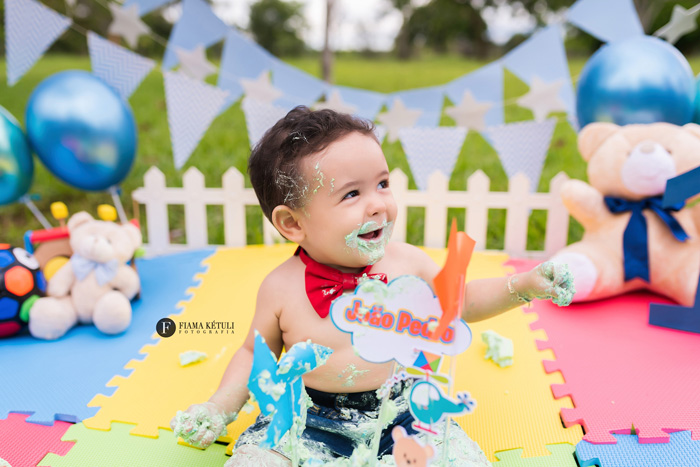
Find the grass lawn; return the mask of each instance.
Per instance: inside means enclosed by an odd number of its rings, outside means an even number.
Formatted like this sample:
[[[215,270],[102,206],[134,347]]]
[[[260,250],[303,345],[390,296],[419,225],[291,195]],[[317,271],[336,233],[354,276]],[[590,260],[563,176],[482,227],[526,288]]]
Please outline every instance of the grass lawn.
[[[154,165],[165,173],[168,186],[182,186],[182,173],[194,165],[204,174],[207,186],[221,186],[221,175],[232,165],[245,174],[249,148],[244,116],[239,104],[234,105],[216,119],[183,169],[179,171],[174,167],[168,126],[162,74],[156,69],[144,81],[130,99],[139,131],[138,153],[133,169],[122,185],[122,199],[128,214],[132,214],[131,192],[142,185],[145,172]],[[336,59],[335,84],[357,87],[380,92],[389,92],[442,84],[487,64],[453,56],[424,58],[416,61],[402,62],[391,58],[369,59],[353,56],[341,56]],[[0,84],[0,103],[23,124],[25,107],[32,90],[45,78],[57,72],[70,69],[90,70],[89,57],[50,55],[43,58],[12,88],[8,88],[4,80]],[[466,189],[466,179],[477,169],[483,170],[492,180],[492,191],[507,190],[507,178],[496,153],[479,133],[469,132],[450,181],[450,189]],[[30,192],[38,195],[37,206],[48,218],[50,202],[64,201],[72,214],[85,209],[95,215],[97,204],[112,202],[108,194],[83,192],[66,185],[55,178],[35,159],[35,177]],[[560,115],[537,191],[548,191],[550,178],[564,170],[570,177],[585,179],[585,166],[576,149],[576,134],[566,121],[564,113]],[[24,231],[42,228],[23,205],[0,206],[0,241],[22,246]],[[505,212],[494,210],[489,214],[489,233],[486,248],[497,249],[503,247]],[[528,249],[542,249],[546,216],[536,210],[532,215],[528,237]],[[212,207],[208,210],[209,243],[223,244],[223,215],[220,208]],[[399,167],[410,176],[410,170],[404,153],[399,143],[385,143],[383,147],[390,169]],[[184,244],[184,207],[172,206],[169,213],[172,242]],[[423,210],[415,207],[409,211],[408,242],[422,244]],[[248,243],[261,243],[261,215],[258,208],[248,208]],[[509,103],[527,91],[527,86],[506,70],[504,99]],[[532,112],[513,103],[505,106],[506,122],[532,120]],[[315,57],[287,60],[293,65],[318,77],[319,63]],[[578,75],[586,60],[580,59],[569,62],[573,77]],[[570,241],[580,238],[582,229],[574,222],[570,229]],[[455,209],[452,213],[458,219],[460,228],[464,228],[464,210]],[[453,121],[443,113],[441,125],[454,125]],[[690,62],[696,72],[700,67],[700,58]],[[0,63],[0,75],[5,76],[5,61]],[[215,77],[210,77],[209,82],[215,83]]]

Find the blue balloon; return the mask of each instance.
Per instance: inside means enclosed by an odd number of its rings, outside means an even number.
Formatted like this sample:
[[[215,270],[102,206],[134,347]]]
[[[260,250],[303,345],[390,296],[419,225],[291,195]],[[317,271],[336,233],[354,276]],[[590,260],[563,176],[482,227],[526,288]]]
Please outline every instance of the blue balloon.
[[[649,36],[639,36],[604,45],[591,57],[582,70],[577,91],[577,113],[579,122],[582,127],[591,122],[611,122],[621,125],[636,123],[668,122],[679,125],[689,123],[693,117],[696,91],[694,75],[687,61],[677,49],[663,40]]]
[[[15,118],[5,109],[0,106],[0,205],[8,204],[16,201],[27,193],[32,181],[34,168],[31,150],[24,134]]]
[[[26,111],[26,125],[29,141],[39,158],[54,175],[68,184],[83,190],[100,191],[118,184],[127,176],[133,164],[137,143],[137,135],[134,117],[129,107],[116,92],[100,79],[85,71],[64,71],[51,76],[38,85],[30,97]]]

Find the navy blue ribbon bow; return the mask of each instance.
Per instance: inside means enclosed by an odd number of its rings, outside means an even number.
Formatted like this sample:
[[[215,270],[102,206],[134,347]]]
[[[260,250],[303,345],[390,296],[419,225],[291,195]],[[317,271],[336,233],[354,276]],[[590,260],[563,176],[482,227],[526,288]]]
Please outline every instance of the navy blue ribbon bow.
[[[603,198],[610,212],[616,214],[631,211],[632,215],[624,232],[623,241],[625,281],[638,277],[650,283],[647,223],[642,213],[643,209],[652,209],[669,228],[676,239],[683,242],[689,238],[681,226],[671,213],[679,210],[684,207],[684,202],[677,203],[666,208],[662,208],[662,196],[656,196],[637,201],[630,201],[622,198],[608,197]]]

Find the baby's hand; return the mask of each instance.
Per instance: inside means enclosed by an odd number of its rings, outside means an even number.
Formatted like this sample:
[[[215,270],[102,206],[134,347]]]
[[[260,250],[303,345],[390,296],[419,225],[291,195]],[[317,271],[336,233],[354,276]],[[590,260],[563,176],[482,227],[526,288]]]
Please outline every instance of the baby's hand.
[[[196,447],[202,448],[206,448],[212,444],[217,438],[226,433],[226,426],[235,419],[235,415],[227,415],[225,411],[219,405],[212,402],[204,402],[206,403],[192,405],[185,411],[178,411],[176,416],[171,420],[170,425],[176,435],[180,437],[186,442]]]
[[[570,304],[576,291],[573,282],[573,276],[566,264],[561,264],[550,262],[543,262],[535,268],[527,273],[526,286],[525,290],[520,290],[520,294],[531,300],[535,298],[542,299],[552,299],[552,302],[560,306],[566,306]]]

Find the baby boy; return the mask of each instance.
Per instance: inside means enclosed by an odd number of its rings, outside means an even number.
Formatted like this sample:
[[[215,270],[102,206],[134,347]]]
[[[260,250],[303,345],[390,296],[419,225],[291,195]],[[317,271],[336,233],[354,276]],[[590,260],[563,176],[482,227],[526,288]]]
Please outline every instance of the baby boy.
[[[218,438],[249,398],[247,384],[252,366],[255,329],[259,332],[276,355],[307,339],[334,350],[327,363],[302,377],[312,403],[307,413],[306,427],[301,440],[305,454],[323,462],[350,456],[358,444],[371,442],[379,406],[376,390],[392,375],[392,363],[377,364],[364,361],[354,353],[350,335],[337,329],[328,316],[331,301],[345,291],[352,291],[364,276],[388,281],[405,274],[419,276],[430,284],[441,269],[423,250],[405,243],[389,241],[398,209],[389,184],[389,169],[371,122],[329,110],[312,111],[305,107],[296,107],[273,126],[253,149],[249,163],[250,178],[264,214],[284,237],[299,246],[295,254],[270,273],[261,284],[251,328],[242,347],[234,355],[215,394],[206,402],[194,405],[170,423],[176,433],[192,444],[206,448]],[[544,263],[531,271],[512,276],[470,281],[466,286],[462,318],[468,322],[483,320],[537,298],[554,298],[567,304],[573,294],[567,268]],[[289,454],[284,449],[286,438],[272,451],[258,447],[270,420],[262,416],[238,438],[234,454],[226,465],[290,465]],[[413,421],[403,393],[410,382],[397,383],[389,393],[399,412],[381,434],[379,455],[392,452],[391,430],[402,425],[410,435]],[[490,465],[480,448],[452,421],[450,452],[459,453],[454,465],[471,466]]]

